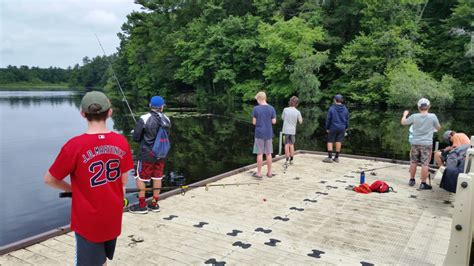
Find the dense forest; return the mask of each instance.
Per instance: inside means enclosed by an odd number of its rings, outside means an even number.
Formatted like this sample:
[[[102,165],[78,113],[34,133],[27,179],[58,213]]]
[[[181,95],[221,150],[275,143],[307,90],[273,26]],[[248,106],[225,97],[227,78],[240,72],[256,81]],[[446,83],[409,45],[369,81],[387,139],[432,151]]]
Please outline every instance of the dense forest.
[[[198,100],[242,99],[250,101],[258,90],[268,91],[271,101],[282,101],[293,95],[298,95],[303,102],[311,103],[330,98],[336,93],[342,93],[350,103],[400,106],[411,105],[420,97],[428,97],[439,107],[468,107],[474,105],[474,1],[470,0],[215,0],[135,0],[143,8],[130,14],[119,35],[121,43],[117,53],[108,57],[83,58],[83,62],[65,70],[56,68],[41,69],[23,66],[0,69],[0,83],[24,81],[66,82],[70,88],[91,90],[105,87],[110,92],[118,92],[107,61],[113,62],[113,67],[127,95],[141,106],[152,94],[160,94],[170,98],[191,95]]]
[[[5,68],[0,68],[0,86],[7,84],[11,84],[13,87],[16,84],[28,84],[32,85],[51,84],[63,84],[70,89],[79,90],[84,90],[102,89],[106,86],[107,82],[110,77],[109,68],[109,63],[116,57],[112,55],[113,56],[98,56],[91,59],[87,57],[83,58],[82,65],[77,64],[73,67],[69,67],[65,69],[53,67],[45,68],[22,66],[18,67],[14,66],[9,66]]]
[[[53,67],[45,68],[22,66],[18,67],[14,66],[8,66],[5,68],[0,68],[0,84],[20,83],[24,82],[25,83],[39,84],[44,83],[64,83],[68,82],[70,72],[70,69],[64,69]]]
[[[258,90],[266,90],[273,100],[282,100],[292,95],[297,95],[305,102],[316,102],[337,93],[345,95],[348,101],[364,104],[389,105],[411,105],[421,96],[428,97],[439,106],[461,105],[468,106],[474,97],[474,0],[243,0],[239,1],[229,0],[136,0],[142,7],[141,11],[130,14],[119,35],[121,43],[114,66],[122,85],[130,96],[143,97],[158,93],[167,96],[193,91],[198,99],[221,98],[229,96],[250,100]]]

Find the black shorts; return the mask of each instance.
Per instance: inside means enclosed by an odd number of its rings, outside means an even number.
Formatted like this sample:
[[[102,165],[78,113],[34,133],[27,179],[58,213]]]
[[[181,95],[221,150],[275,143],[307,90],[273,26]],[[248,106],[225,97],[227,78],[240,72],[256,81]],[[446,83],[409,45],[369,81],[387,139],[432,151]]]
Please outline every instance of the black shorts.
[[[295,141],[295,135],[284,134],[285,138],[285,144],[287,144],[294,145]]]
[[[106,261],[106,259],[112,260],[114,254],[116,243],[116,238],[105,242],[95,243],[87,240],[78,234],[76,232],[76,252],[75,265],[79,266],[86,265],[103,265]]]
[[[327,137],[327,142],[331,143],[336,142],[342,142],[344,140],[345,134],[345,130],[332,131],[330,130]]]

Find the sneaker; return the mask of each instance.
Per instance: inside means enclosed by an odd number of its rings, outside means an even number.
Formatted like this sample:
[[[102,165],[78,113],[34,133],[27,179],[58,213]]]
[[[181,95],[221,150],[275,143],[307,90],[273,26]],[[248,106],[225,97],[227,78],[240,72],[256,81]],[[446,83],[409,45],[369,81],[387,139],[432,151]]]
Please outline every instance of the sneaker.
[[[339,163],[339,158],[334,158],[333,161],[337,163]]]
[[[425,183],[421,183],[419,189],[422,190],[431,190],[432,188],[432,186]]]
[[[147,206],[149,210],[155,212],[159,212],[159,208],[160,208],[159,204],[156,202],[158,201],[152,200],[152,202]]]
[[[409,186],[414,186],[416,182],[415,179],[410,179],[409,182]]]
[[[145,205],[145,207],[140,207],[138,203],[137,205],[134,205],[128,208],[129,212],[132,213],[140,214],[144,214],[148,213],[148,209]]]
[[[333,161],[331,158],[327,157],[324,159],[323,158],[323,162],[328,163],[332,163]]]
[[[293,165],[293,160],[290,160],[289,163],[289,165]]]

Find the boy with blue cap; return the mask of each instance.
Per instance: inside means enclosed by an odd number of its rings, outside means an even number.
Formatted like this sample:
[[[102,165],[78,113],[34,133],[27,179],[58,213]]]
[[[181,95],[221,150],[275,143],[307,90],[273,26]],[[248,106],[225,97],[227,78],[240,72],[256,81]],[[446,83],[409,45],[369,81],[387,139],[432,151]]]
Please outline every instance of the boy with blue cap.
[[[133,132],[133,140],[140,143],[139,153],[138,157],[136,182],[137,186],[141,191],[138,193],[139,197],[139,204],[131,206],[128,210],[132,213],[146,214],[150,210],[155,212],[159,211],[159,207],[158,202],[161,185],[165,163],[164,159],[155,157],[152,151],[160,127],[162,127],[166,130],[170,129],[171,123],[168,117],[163,112],[165,101],[161,96],[153,96],[149,102],[150,112],[141,116]],[[149,183],[151,179],[153,183],[153,198],[150,204],[147,206],[145,199],[145,191],[146,187],[145,182]]]

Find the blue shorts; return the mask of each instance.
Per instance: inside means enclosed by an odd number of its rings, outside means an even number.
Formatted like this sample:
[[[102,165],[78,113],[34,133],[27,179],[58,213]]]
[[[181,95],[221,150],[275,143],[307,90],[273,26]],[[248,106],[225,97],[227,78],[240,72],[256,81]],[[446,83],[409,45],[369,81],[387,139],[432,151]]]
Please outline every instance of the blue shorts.
[[[332,131],[330,130],[327,137],[327,142],[331,143],[336,142],[342,142],[344,139],[345,135],[345,131],[344,129],[342,130]]]
[[[80,266],[85,265],[103,265],[107,259],[112,260],[114,254],[116,243],[117,238],[104,242],[96,243],[89,241],[76,233],[76,250],[75,265]]]

